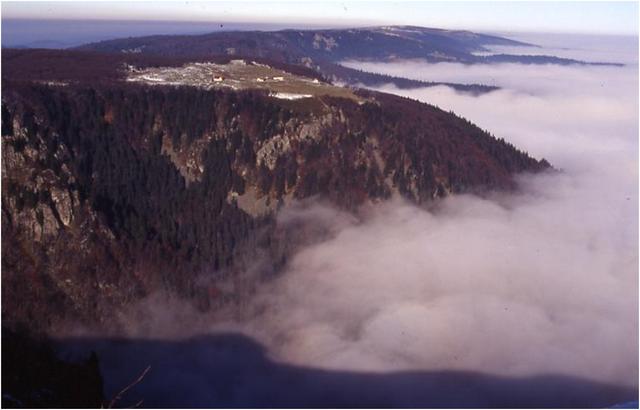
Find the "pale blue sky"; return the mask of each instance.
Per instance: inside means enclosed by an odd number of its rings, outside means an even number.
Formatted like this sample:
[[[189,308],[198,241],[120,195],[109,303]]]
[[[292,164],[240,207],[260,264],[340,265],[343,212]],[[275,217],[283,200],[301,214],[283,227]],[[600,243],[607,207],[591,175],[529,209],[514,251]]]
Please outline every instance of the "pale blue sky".
[[[381,24],[407,24],[458,29],[466,29],[492,31],[528,31],[631,34],[638,34],[638,2],[555,2],[547,1],[525,2],[444,1],[434,2],[376,1],[347,1],[327,2],[307,1],[199,2],[195,1],[171,2],[146,1],[132,2],[12,2],[2,1],[2,19],[19,18],[65,19],[150,20],[276,23],[290,24],[294,26],[315,24],[335,26]]]

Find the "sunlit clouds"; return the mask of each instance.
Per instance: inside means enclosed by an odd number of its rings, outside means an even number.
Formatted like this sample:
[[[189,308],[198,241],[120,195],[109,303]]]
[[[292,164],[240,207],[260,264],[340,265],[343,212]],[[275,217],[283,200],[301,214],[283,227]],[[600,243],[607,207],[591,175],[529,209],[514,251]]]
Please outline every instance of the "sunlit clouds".
[[[521,66],[511,64],[492,66],[431,65],[415,62],[394,64],[358,64],[359,69],[439,81],[478,82],[494,77],[503,90],[476,97],[459,94],[446,87],[404,90],[381,86],[380,90],[407,96],[452,110],[537,157],[546,157],[561,172],[520,178],[520,191],[515,194],[498,194],[486,199],[465,195],[444,199],[427,210],[397,200],[367,210],[358,222],[336,222],[328,217],[321,223],[340,226],[334,238],[301,250],[290,263],[282,277],[264,289],[256,303],[265,308],[264,313],[240,327],[266,344],[278,360],[328,368],[386,371],[408,369],[471,370],[515,376],[554,373],[632,385],[637,378],[638,161],[637,154],[638,115],[637,67]],[[306,208],[311,220],[318,224],[318,208]]]

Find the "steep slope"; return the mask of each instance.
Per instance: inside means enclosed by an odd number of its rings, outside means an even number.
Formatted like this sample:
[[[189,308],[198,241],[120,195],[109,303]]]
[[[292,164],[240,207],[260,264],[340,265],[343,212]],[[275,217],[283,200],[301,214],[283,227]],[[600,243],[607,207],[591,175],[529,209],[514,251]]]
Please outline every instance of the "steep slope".
[[[105,322],[113,321],[119,308],[159,289],[193,300],[201,309],[235,300],[246,287],[246,272],[259,254],[264,262],[257,273],[258,279],[276,272],[285,261],[296,238],[281,230],[273,217],[277,208],[314,196],[346,209],[355,210],[362,204],[383,200],[395,194],[420,203],[453,193],[475,190],[514,188],[513,173],[546,170],[548,163],[534,159],[458,117],[422,103],[381,93],[357,92],[355,98],[340,98],[324,95],[296,100],[272,98],[267,91],[136,85],[115,80],[107,83],[81,81],[49,85],[24,80],[17,82],[3,81],[2,120],[2,323],[30,322],[30,326],[47,329],[66,319]]]

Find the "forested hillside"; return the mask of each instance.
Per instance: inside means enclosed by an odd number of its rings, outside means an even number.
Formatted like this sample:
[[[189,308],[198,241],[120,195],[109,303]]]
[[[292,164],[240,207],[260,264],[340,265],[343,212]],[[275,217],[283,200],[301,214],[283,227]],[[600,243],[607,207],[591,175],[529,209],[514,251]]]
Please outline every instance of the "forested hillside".
[[[512,189],[514,173],[547,169],[546,161],[537,161],[503,141],[497,140],[467,121],[433,107],[410,100],[378,93],[358,92],[364,102],[326,97],[289,101],[269,97],[265,92],[199,89],[186,87],[152,87],[115,82],[108,84],[45,85],[28,82],[3,83],[2,120],[2,227],[3,323],[30,322],[34,327],[47,328],[62,320],[110,321],[115,310],[160,288],[193,300],[202,308],[234,300],[236,290],[223,291],[215,284],[241,276],[251,255],[260,252],[270,255],[261,275],[271,275],[286,260],[288,244],[272,217],[278,208],[304,198],[321,197],[344,209],[356,210],[359,205],[398,194],[418,204],[451,193],[482,189]],[[205,285],[195,279],[204,275],[208,278]]]

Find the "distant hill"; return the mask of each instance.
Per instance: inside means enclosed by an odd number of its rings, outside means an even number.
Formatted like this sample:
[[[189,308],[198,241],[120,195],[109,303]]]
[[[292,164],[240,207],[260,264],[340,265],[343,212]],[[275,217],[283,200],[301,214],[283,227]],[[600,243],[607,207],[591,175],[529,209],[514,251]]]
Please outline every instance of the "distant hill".
[[[135,37],[105,41],[83,45],[78,49],[114,53],[134,53],[174,57],[234,55],[254,58],[259,57],[313,68],[329,79],[353,85],[359,84],[370,86],[391,83],[402,88],[414,88],[443,84],[404,79],[363,72],[338,65],[345,60],[388,61],[408,59],[420,59],[429,62],[456,62],[465,64],[511,62],[531,64],[595,64],[576,60],[547,56],[512,55],[482,56],[475,54],[488,51],[488,46],[507,46],[538,47],[531,44],[500,37],[461,30],[447,30],[410,26],[384,26],[364,28],[316,30],[250,31],[218,32],[200,35],[182,35]],[[460,90],[477,93],[491,91],[496,88],[480,85],[445,84]],[[600,65],[610,63],[594,63]]]
[[[79,46],[79,49],[113,52],[130,52],[174,56],[231,54],[263,57],[297,63],[308,61],[337,62],[347,59],[360,59],[379,60],[421,58],[430,61],[447,61],[474,62],[476,58],[470,53],[488,50],[484,47],[489,45],[518,46],[534,46],[529,44],[503,38],[464,31],[456,31],[406,26],[388,26],[371,28],[314,30],[250,31],[218,32],[201,35],[150,36],[111,40]]]
[[[71,46],[72,44],[64,42],[53,40],[38,40],[40,41],[35,41],[23,44],[16,45],[11,48],[19,49],[63,49]]]

